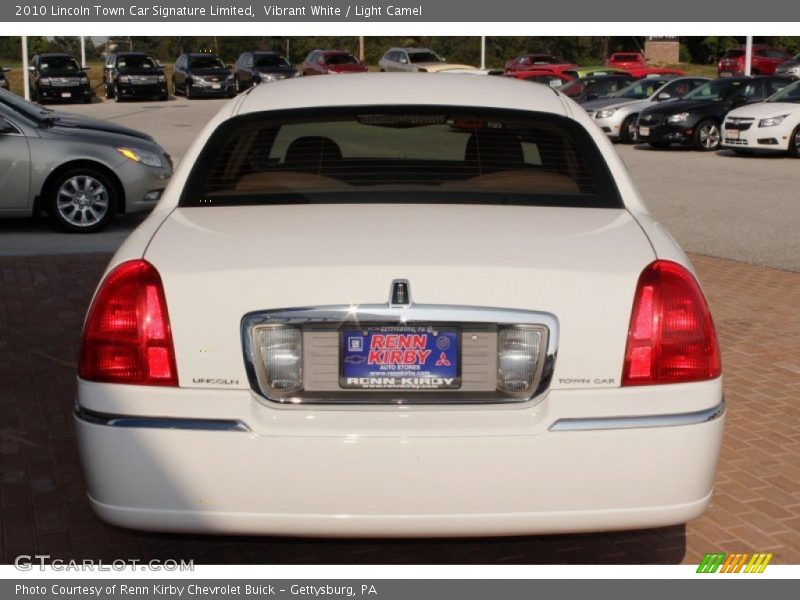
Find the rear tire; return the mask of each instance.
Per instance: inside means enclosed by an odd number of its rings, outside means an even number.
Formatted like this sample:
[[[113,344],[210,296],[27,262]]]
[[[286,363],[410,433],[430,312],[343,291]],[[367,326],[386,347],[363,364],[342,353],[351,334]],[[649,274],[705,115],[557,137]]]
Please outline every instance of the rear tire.
[[[701,151],[715,151],[720,149],[721,139],[721,133],[719,124],[712,119],[705,119],[696,126],[692,141],[694,148]]]
[[[637,126],[638,114],[631,114],[623,122],[620,128],[620,142],[628,144],[638,143],[638,131]]]
[[[789,155],[795,158],[800,158],[800,125],[797,126],[793,132],[790,138],[788,147]]]
[[[105,95],[106,99],[110,99],[114,98],[113,88],[107,85],[104,85],[105,91]]]
[[[123,101],[119,92],[119,89],[117,85],[114,85],[113,92],[114,101],[118,103]]]
[[[194,97],[192,90],[192,86],[191,83],[187,81],[185,84],[185,96],[188,101]]]
[[[106,175],[90,167],[78,167],[62,174],[53,182],[48,191],[48,206],[51,215],[63,230],[75,233],[92,233],[106,227],[116,213],[117,199],[116,188]]]

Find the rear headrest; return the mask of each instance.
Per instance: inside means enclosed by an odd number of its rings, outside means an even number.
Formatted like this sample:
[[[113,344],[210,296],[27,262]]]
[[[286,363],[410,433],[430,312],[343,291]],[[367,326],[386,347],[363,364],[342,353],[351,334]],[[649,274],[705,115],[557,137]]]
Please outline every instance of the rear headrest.
[[[471,134],[468,140],[465,151],[465,161],[468,166],[481,172],[514,169],[524,166],[524,153],[520,139],[515,135],[499,131],[476,131]]]
[[[284,164],[289,167],[312,168],[318,171],[322,169],[323,163],[329,161],[333,161],[342,159],[342,153],[340,148],[334,141],[329,138],[320,136],[305,136],[295,139],[289,146],[286,152]]]

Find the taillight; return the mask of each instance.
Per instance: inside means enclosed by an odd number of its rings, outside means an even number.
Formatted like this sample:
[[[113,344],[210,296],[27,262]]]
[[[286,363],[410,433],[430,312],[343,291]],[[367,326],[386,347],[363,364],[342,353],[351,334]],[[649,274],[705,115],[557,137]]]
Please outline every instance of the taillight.
[[[78,376],[86,380],[141,385],[174,386],[178,385],[174,349],[162,282],[157,270],[148,262],[138,259],[122,263],[109,273],[101,285],[91,306],[84,329]]]
[[[686,382],[713,379],[721,374],[720,354],[713,322],[704,295],[692,274],[679,264],[670,261],[658,260],[649,265],[640,276],[635,294],[625,356],[622,379],[623,386]]]

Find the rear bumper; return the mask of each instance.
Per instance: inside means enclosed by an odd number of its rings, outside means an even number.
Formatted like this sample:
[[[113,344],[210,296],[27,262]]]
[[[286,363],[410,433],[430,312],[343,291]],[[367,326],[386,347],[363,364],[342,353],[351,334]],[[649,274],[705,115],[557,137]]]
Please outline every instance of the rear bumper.
[[[708,505],[722,437],[724,413],[718,381],[677,386],[676,393],[708,405],[698,410],[620,418],[612,416],[581,418],[577,412],[553,410],[575,393],[552,393],[542,404],[526,409],[377,411],[274,408],[250,398],[235,411],[223,411],[214,419],[200,391],[178,390],[174,393],[197,397],[197,417],[174,420],[99,417],[80,408],[75,419],[91,504],[100,517],[116,525],[138,529],[203,533],[350,536],[420,536],[519,535],[626,529],[680,524],[700,515]],[[89,393],[86,400],[93,405],[98,396]]]

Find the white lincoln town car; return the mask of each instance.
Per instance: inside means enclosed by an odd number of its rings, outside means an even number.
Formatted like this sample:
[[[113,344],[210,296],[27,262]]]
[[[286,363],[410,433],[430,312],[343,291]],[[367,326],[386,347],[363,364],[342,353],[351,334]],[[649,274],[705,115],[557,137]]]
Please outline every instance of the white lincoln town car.
[[[158,205],[113,257],[89,309],[83,334],[75,418],[90,501],[100,518],[136,529],[210,533],[345,536],[423,536],[508,535],[625,529],[683,523],[701,514],[709,503],[725,418],[719,349],[708,306],[685,254],[649,215],[610,142],[581,107],[548,87],[499,78],[406,74],[363,74],[346,78],[304,78],[258,87],[231,100],[207,126],[185,156]]]

